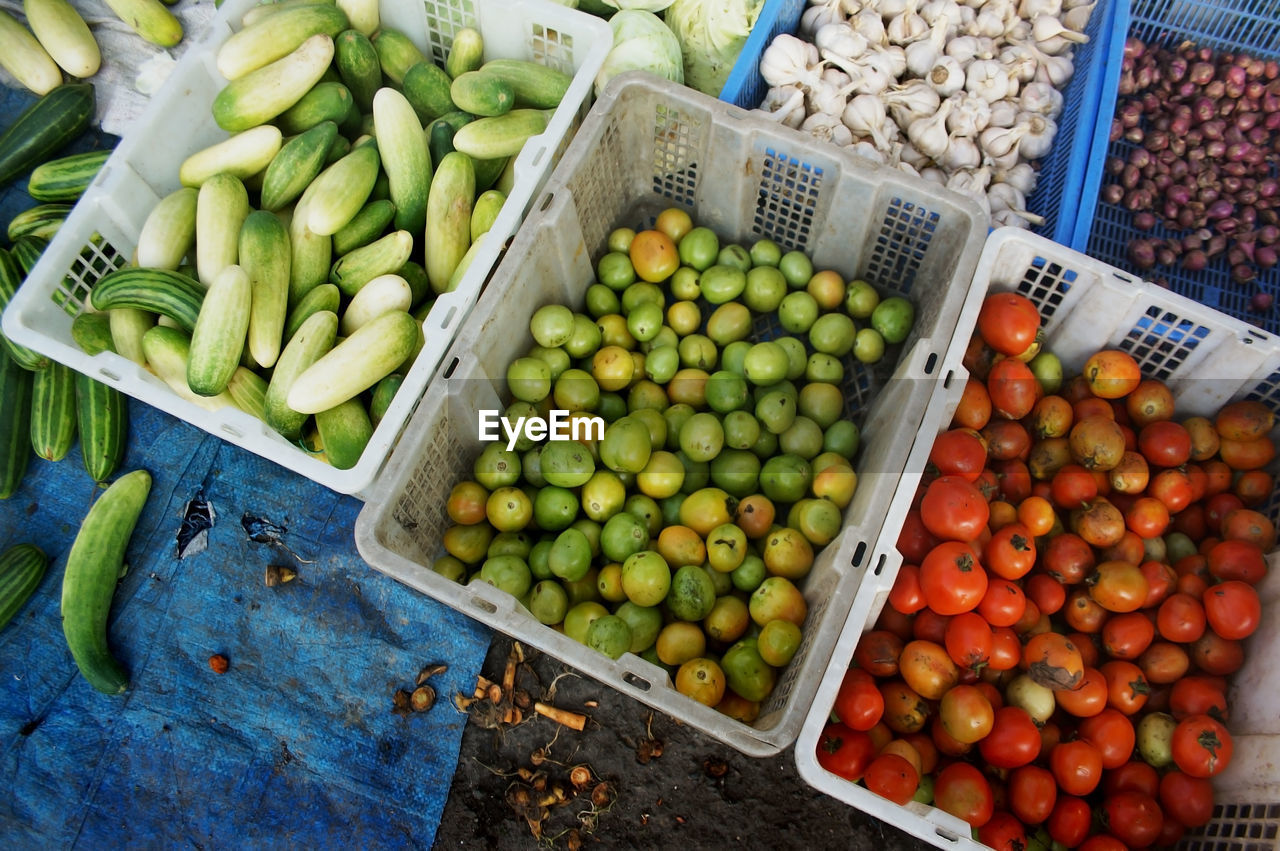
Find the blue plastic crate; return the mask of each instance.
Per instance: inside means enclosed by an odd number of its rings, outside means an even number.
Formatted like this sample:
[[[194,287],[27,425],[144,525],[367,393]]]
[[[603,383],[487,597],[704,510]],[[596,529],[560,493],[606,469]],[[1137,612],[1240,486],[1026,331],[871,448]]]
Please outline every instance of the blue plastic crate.
[[[1049,156],[1041,160],[1037,188],[1028,199],[1028,209],[1046,218],[1034,231],[1067,245],[1076,229],[1082,189],[1092,185],[1094,198],[1102,175],[1102,159],[1095,162],[1089,155],[1094,148],[1099,102],[1108,91],[1114,93],[1120,70],[1119,56],[1123,46],[1124,27],[1127,20],[1127,0],[1099,0],[1086,30],[1090,42],[1074,47],[1075,72],[1064,91],[1064,108],[1058,119],[1059,131]],[[750,110],[760,105],[769,87],[759,72],[759,58],[778,33],[797,33],[800,18],[808,3],[803,0],[766,0],[765,5],[718,99]],[[1122,21],[1116,21],[1117,12],[1126,15]],[[1117,31],[1122,37],[1112,38]]]
[[[1127,34],[1153,44],[1175,45],[1185,41],[1219,50],[1242,52],[1264,59],[1280,59],[1280,5],[1256,0],[1216,0],[1212,4],[1193,0],[1135,0],[1125,32],[1116,36],[1121,42]],[[1241,285],[1231,281],[1225,259],[1217,258],[1200,273],[1190,273],[1176,266],[1156,267],[1143,273],[1149,278],[1165,281],[1173,291],[1273,333],[1280,333],[1280,316],[1275,308],[1264,314],[1250,310],[1250,299],[1255,290],[1252,285]],[[1075,231],[1067,245],[1120,268],[1131,268],[1126,246],[1135,237],[1169,238],[1182,235],[1158,227],[1143,233],[1132,227],[1132,215],[1125,209],[1099,200],[1100,180],[1086,187]],[[1099,107],[1095,158],[1100,169],[1109,155],[1126,156],[1132,146],[1122,141],[1108,144],[1108,133],[1117,98],[1114,82]],[[1280,297],[1280,266],[1260,273],[1256,285]]]

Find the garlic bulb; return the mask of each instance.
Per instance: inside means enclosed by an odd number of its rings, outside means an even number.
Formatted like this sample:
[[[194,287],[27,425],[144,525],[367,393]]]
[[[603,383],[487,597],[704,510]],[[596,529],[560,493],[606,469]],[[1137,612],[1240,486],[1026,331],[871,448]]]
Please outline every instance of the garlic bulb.
[[[931,115],[937,110],[941,100],[938,93],[926,81],[916,79],[893,87],[881,94],[881,98],[899,126],[906,128],[917,119]]]
[[[988,59],[993,57],[995,53],[995,44],[993,40],[985,37],[969,35],[970,36],[959,36],[950,40],[946,45],[945,54],[958,60],[963,66],[977,59]]]
[[[804,87],[812,87],[820,84],[820,53],[815,45],[785,33],[776,37],[762,53],[759,68],[761,75],[770,86],[798,85]]]
[[[987,127],[990,121],[991,107],[982,97],[960,92],[950,96],[954,106],[947,120],[947,128],[953,136],[975,137]]]
[[[1006,45],[1000,52],[999,60],[1010,71],[1011,75],[1021,83],[1026,83],[1033,80],[1037,71],[1041,54],[1028,44],[1020,43]]]
[[[1012,80],[1007,70],[997,59],[977,59],[970,63],[966,69],[965,90],[981,97],[991,103],[1009,97]]]
[[[846,59],[854,59],[861,56],[867,49],[867,40],[853,29],[847,22],[840,21],[826,24],[815,33],[813,44],[817,46],[821,55],[829,53],[834,53]]]
[[[873,50],[875,53],[890,71],[895,80],[903,77],[906,73],[906,55],[905,50],[902,46],[894,45],[890,45]]]
[[[1001,14],[993,9],[989,9],[984,6],[976,15],[970,35],[983,36],[995,39],[1003,36],[1005,29],[1005,19]]]
[[[985,215],[990,215],[990,206],[986,191],[990,178],[990,170],[984,166],[976,169],[963,169],[953,173],[947,182],[946,187],[967,196],[979,204]]]
[[[943,19],[938,19],[931,28],[929,37],[911,43],[905,47],[906,65],[906,70],[916,77],[922,77],[926,75],[940,56],[944,55],[943,50],[947,42],[947,22]]]
[[[798,30],[800,35],[805,36],[807,40],[811,41],[817,30],[826,24],[843,21],[844,17],[839,7],[839,3],[820,2],[808,6],[801,15]]]
[[[863,36],[870,45],[882,46],[888,43],[885,25],[879,12],[871,7],[865,7],[856,14],[850,17],[849,22],[854,31]]]
[[[1030,115],[1025,122],[1026,129],[1018,144],[1018,151],[1021,157],[1027,160],[1033,160],[1038,159],[1048,154],[1057,131],[1056,121],[1048,117],[1040,115]]]
[[[870,94],[860,94],[850,99],[841,116],[843,122],[855,136],[870,136],[877,149],[887,150],[888,144],[882,132],[882,126],[886,117],[885,105],[878,96]]]
[[[929,83],[941,97],[948,97],[964,88],[966,81],[966,73],[960,62],[953,57],[943,56],[938,59],[926,78]]]
[[[886,155],[872,143],[864,140],[855,142],[847,147],[853,154],[881,165],[885,164],[886,160]]]
[[[907,136],[914,147],[921,153],[936,160],[946,152],[950,141],[945,126],[945,120],[953,107],[949,101],[943,101],[934,115],[914,121],[907,129]]]
[[[945,21],[949,32],[954,34],[962,23],[962,17],[961,6],[954,0],[928,0],[920,9],[920,15],[930,26],[940,21]]]
[[[906,7],[898,14],[892,17],[887,24],[886,31],[890,43],[904,46],[909,43],[925,36],[929,29],[929,24],[917,13],[917,0],[907,0]]]
[[[1019,105],[1011,100],[1006,99],[991,104],[988,126],[1007,128],[1011,127],[1017,122],[1020,110]]]
[[[945,186],[947,179],[947,175],[942,169],[932,166],[920,170],[919,175],[924,179],[941,186]]]
[[[806,101],[810,111],[838,115],[843,111],[853,84],[850,76],[836,68],[827,68],[822,71],[820,84],[808,90]]]
[[[814,137],[841,147],[853,143],[853,135],[838,117],[825,113],[813,113],[807,117],[801,125],[800,129],[814,136]]]
[[[1028,126],[1024,124],[1018,124],[1010,128],[996,127],[989,127],[979,134],[979,143],[984,154],[993,158],[1002,158],[1011,152],[1016,153],[1019,142],[1028,131]]]
[[[893,146],[890,162],[895,165],[899,162],[906,162],[918,170],[932,164],[931,158],[924,154],[908,141]]]
[[[909,5],[914,9],[914,4],[910,4],[910,0],[877,0],[873,7],[881,14],[884,19],[889,20],[906,11]]]
[[[1073,74],[1073,62],[1069,55],[1046,55],[1041,58],[1034,80],[1045,81],[1058,88],[1063,88],[1071,78]]]
[[[1064,97],[1060,91],[1047,83],[1042,81],[1032,81],[1023,87],[1019,97],[1020,105],[1023,111],[1055,118],[1061,113],[1064,105]]]
[[[1042,15],[1032,20],[1032,37],[1038,49],[1049,55],[1054,56],[1058,55],[1070,48],[1072,44],[1085,43],[1089,41],[1088,36],[1065,27],[1057,17]]]
[[[1058,16],[1062,8],[1062,0],[1021,0],[1017,9],[1017,13],[1020,18],[1030,21],[1038,16]]]
[[[804,90],[795,86],[783,86],[779,87],[771,87],[766,93],[761,105],[754,112],[761,113],[766,117],[787,126],[798,129],[806,116]]]
[[[982,155],[977,145],[971,137],[965,136],[951,136],[949,142],[948,147],[937,161],[941,167],[950,171],[968,168],[975,168],[982,164]]]
[[[1016,227],[1024,229],[1028,229],[1032,224],[1017,211],[1005,209],[990,213],[990,223],[993,228],[1004,227]]]
[[[1062,23],[1067,29],[1077,32],[1083,32],[1086,28],[1096,5],[1096,0],[1085,5],[1078,5],[1066,10],[1061,17]]]
[[[1029,195],[1034,191],[1037,184],[1037,176],[1035,168],[1027,162],[1021,162],[1010,169],[1004,169],[993,172],[993,182],[1009,183],[1025,195]]]

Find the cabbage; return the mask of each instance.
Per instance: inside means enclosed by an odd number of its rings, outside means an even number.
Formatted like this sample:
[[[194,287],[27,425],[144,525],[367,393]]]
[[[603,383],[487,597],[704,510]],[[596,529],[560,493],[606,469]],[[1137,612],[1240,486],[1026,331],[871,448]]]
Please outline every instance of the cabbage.
[[[686,84],[713,97],[719,95],[763,6],[763,0],[676,0],[665,10],[664,20],[676,37],[683,56],[683,66]]]
[[[633,9],[616,12],[609,20],[613,33],[613,47],[607,56],[595,80],[595,89],[597,96],[614,76],[625,71],[634,70],[648,71],[676,83],[684,83],[680,48],[675,36],[657,15],[647,11]]]
[[[662,11],[672,4],[673,0],[600,0],[605,6],[623,10],[632,9],[657,13]]]

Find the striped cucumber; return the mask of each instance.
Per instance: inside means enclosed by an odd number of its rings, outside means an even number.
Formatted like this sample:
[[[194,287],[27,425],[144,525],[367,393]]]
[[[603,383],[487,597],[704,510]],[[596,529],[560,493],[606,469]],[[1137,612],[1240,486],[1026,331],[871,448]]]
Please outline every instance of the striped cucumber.
[[[417,63],[429,61],[428,57],[423,54],[406,34],[399,30],[387,27],[383,27],[371,36],[383,74],[397,87],[401,85],[406,72]]]
[[[33,33],[55,62],[72,77],[87,78],[98,72],[101,62],[101,52],[84,19],[67,0],[24,0],[23,7],[27,22]]]
[[[225,172],[243,181],[264,170],[280,150],[283,143],[283,135],[280,128],[272,125],[261,125],[241,132],[192,154],[179,167],[179,180],[184,186],[198,187],[215,175]]]
[[[237,262],[239,233],[245,219],[250,211],[248,194],[243,182],[233,175],[223,172],[209,178],[199,187],[196,211],[196,267],[199,280],[207,289],[225,268]]]
[[[396,206],[395,227],[416,234],[421,233],[425,223],[427,197],[432,175],[431,161],[423,128],[413,108],[403,94],[393,89],[384,87],[375,94],[373,108],[374,124],[383,167],[388,177],[390,197]]]
[[[345,296],[353,296],[369,281],[380,275],[397,272],[409,258],[413,249],[413,237],[408,230],[398,230],[367,245],[350,252],[334,263],[329,275],[330,282],[337,284]]]
[[[345,225],[332,235],[333,254],[340,257],[353,250],[368,244],[383,235],[394,218],[395,206],[388,198],[369,202]]]
[[[376,51],[369,37],[357,29],[349,29],[335,36],[335,60],[340,77],[351,93],[361,112],[371,111],[373,96],[381,85],[381,68]]]
[[[361,327],[384,313],[395,310],[408,312],[412,303],[412,290],[404,278],[395,274],[385,274],[372,279],[360,289],[350,301],[342,314],[340,324],[340,333],[344,336],[349,336]]]
[[[111,332],[109,314],[90,311],[84,311],[73,318],[70,331],[73,341],[87,354],[92,356],[104,351],[116,352],[116,348]]]
[[[334,312],[322,311],[310,316],[290,339],[282,352],[271,377],[265,399],[265,422],[291,441],[298,439],[309,414],[300,412],[287,403],[290,392],[298,377],[333,348],[337,333],[338,317]]]
[[[322,170],[328,152],[338,137],[338,126],[332,122],[323,122],[286,142],[265,170],[260,196],[260,204],[263,209],[277,211],[299,198],[308,185]]]
[[[302,414],[313,414],[333,408],[369,388],[402,365],[418,343],[420,332],[419,325],[406,311],[390,311],[367,323],[298,375],[289,388],[286,399],[287,408]]]
[[[456,150],[478,159],[487,159],[516,156],[529,138],[545,132],[551,113],[548,109],[517,108],[499,116],[478,118],[459,129],[454,135],[453,144]]]
[[[20,84],[37,95],[45,95],[62,83],[62,74],[59,67],[31,31],[6,10],[0,8],[0,66],[10,73]]]
[[[120,391],[81,373],[75,373],[75,394],[77,421],[82,457],[86,471],[96,482],[105,482],[116,472],[123,458],[127,439],[128,413],[127,399]]]
[[[216,411],[225,407],[236,407],[234,399],[226,392],[210,397],[194,393],[187,384],[186,375],[190,349],[190,336],[181,329],[158,325],[144,333],[142,344],[149,368],[179,397],[208,411]]]
[[[373,433],[373,425],[364,404],[356,397],[325,411],[319,412],[315,415],[316,428],[328,462],[337,469],[350,469],[357,464]]]
[[[337,314],[340,308],[341,292],[335,284],[324,283],[315,287],[303,296],[290,311],[286,320],[282,337],[286,341],[292,338],[307,319],[316,312],[328,311]]]
[[[139,267],[169,270],[176,270],[194,245],[196,225],[198,190],[191,187],[184,187],[174,191],[161,200],[149,213],[140,232],[134,261]]]
[[[47,569],[48,559],[44,552],[34,544],[23,543],[10,547],[0,554],[0,630],[11,621],[38,587]]]
[[[0,499],[8,499],[19,487],[27,469],[31,453],[30,430],[30,421],[33,387],[33,374],[18,365],[4,350],[0,348]]]
[[[2,313],[21,285],[25,277],[18,262],[9,251],[0,247],[0,313]],[[36,371],[46,368],[50,362],[49,358],[26,347],[12,342],[5,335],[0,335],[4,350],[14,363],[26,370]]]
[[[324,236],[332,236],[353,219],[365,204],[379,173],[380,159],[376,144],[357,145],[348,155],[323,171],[306,190],[302,204],[307,210],[306,226],[314,233]]]
[[[24,277],[30,275],[49,243],[49,238],[27,234],[15,241],[12,247],[12,254],[23,273]]]
[[[289,54],[232,81],[215,96],[212,106],[213,115],[217,125],[230,132],[242,131],[270,121],[294,104],[321,79],[333,57],[333,39],[327,34],[317,34],[308,38]]]
[[[205,288],[192,278],[180,272],[158,269],[128,267],[108,273],[95,286],[91,294],[91,303],[96,310],[112,310],[116,308],[132,308],[167,316],[188,333],[194,328],[204,296]]]
[[[470,223],[475,193],[475,177],[471,157],[455,151],[444,156],[433,178],[428,199],[424,245],[425,266],[432,289],[437,293],[445,292],[451,277],[470,245]]]
[[[471,27],[464,27],[455,32],[445,63],[445,70],[451,78],[455,79],[464,73],[477,70],[483,65],[484,41],[479,31]]]
[[[69,155],[47,161],[36,166],[29,176],[27,192],[33,199],[43,202],[74,202],[87,190],[112,152],[109,148]]]
[[[268,383],[263,377],[247,368],[241,366],[237,368],[227,386],[227,392],[234,401],[235,405],[244,411],[265,422],[265,397]]]
[[[321,81],[314,86],[296,103],[280,114],[274,121],[282,132],[288,135],[295,135],[306,131],[325,121],[332,121],[342,127],[347,120],[354,107],[354,99],[348,88],[339,81]]]
[[[321,33],[333,38],[349,26],[345,12],[331,4],[309,4],[283,9],[266,20],[247,25],[227,38],[217,49],[216,64],[219,71],[230,82],[290,54],[311,37]]]
[[[255,363],[265,368],[273,366],[280,352],[288,306],[291,249],[287,229],[273,213],[259,210],[249,214],[241,229],[239,243],[239,263],[248,275],[252,294],[246,345]]]
[[[224,392],[240,361],[244,348],[250,317],[252,294],[249,276],[241,266],[232,264],[224,268],[214,280],[204,300],[191,336],[187,368],[187,383],[191,390],[201,396],[212,397]]]
[[[128,676],[109,648],[106,627],[115,590],[123,571],[125,553],[150,491],[152,477],[144,470],[135,470],[115,480],[93,504],[81,524],[68,555],[61,590],[61,611],[64,635],[69,649],[82,675],[98,691],[108,694],[120,694],[128,687]]]
[[[26,236],[36,236],[51,240],[72,210],[72,204],[59,202],[52,202],[35,205],[14,215],[7,227],[7,236],[12,243]]]
[[[76,439],[77,423],[75,404],[75,371],[69,367],[52,361],[47,368],[34,374],[33,381],[30,437],[32,448],[38,456],[50,461],[59,461],[69,452]]]
[[[117,353],[140,366],[146,367],[147,363],[142,346],[142,338],[156,323],[156,315],[146,310],[126,307],[117,307],[106,312],[108,319],[113,345]]]

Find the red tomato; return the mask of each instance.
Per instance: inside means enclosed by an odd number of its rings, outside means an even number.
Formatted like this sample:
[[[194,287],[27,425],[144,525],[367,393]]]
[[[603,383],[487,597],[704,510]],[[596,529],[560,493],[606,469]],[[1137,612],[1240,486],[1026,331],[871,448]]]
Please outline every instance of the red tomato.
[[[965,612],[956,615],[948,621],[944,635],[945,647],[952,660],[961,667],[973,669],[986,664],[990,657],[994,641],[990,623],[979,614],[972,612]]]
[[[996,363],[991,369],[986,382],[994,413],[999,416],[1011,420],[1020,420],[1031,412],[1040,394],[1040,386],[1030,368],[1023,362],[1010,358]]]
[[[1160,777],[1156,769],[1144,761],[1133,759],[1113,770],[1107,772],[1103,780],[1103,793],[1108,796],[1120,791],[1136,791],[1154,798],[1159,795]]]
[[[1267,566],[1262,548],[1255,543],[1243,540],[1224,540],[1214,545],[1206,555],[1208,570],[1213,577],[1220,580],[1238,580],[1256,585],[1266,574]]]
[[[1002,497],[1007,501],[1021,507],[1021,503],[1031,495],[1032,489],[1032,477],[1027,464],[1021,460],[1012,460],[993,463],[992,468],[997,475]],[[1027,522],[1020,517],[1023,523]]]
[[[1148,594],[1141,608],[1146,609],[1160,605],[1173,590],[1177,575],[1171,566],[1162,562],[1153,560],[1144,562],[1140,565],[1140,569],[1147,581],[1148,587]]]
[[[1091,471],[1079,464],[1072,463],[1062,467],[1054,474],[1050,482],[1052,498],[1055,504],[1063,510],[1075,509],[1087,504],[1098,496],[1097,482]]]
[[[1227,676],[1238,670],[1245,660],[1242,642],[1223,638],[1211,630],[1206,630],[1200,638],[1191,644],[1189,650],[1192,663],[1206,674],[1217,676]]]
[[[876,749],[871,737],[865,732],[854,730],[841,723],[830,723],[824,728],[817,746],[816,756],[819,763],[824,769],[845,779],[855,782],[861,779],[867,768],[875,757]]]
[[[1026,575],[1034,565],[1036,560],[1036,548],[1034,538],[1026,526],[1020,523],[1011,523],[996,531],[983,547],[983,564],[989,571],[1009,580],[1017,580]]]
[[[1042,560],[1043,569],[1052,577],[1065,585],[1081,583],[1096,564],[1096,556],[1091,546],[1079,536],[1069,531],[1053,537],[1045,548]]]
[[[1132,715],[1141,709],[1146,703],[1150,694],[1150,687],[1140,668],[1134,663],[1121,660],[1114,660],[1105,663],[1099,669],[1107,681],[1108,691],[1108,705],[1117,709],[1126,715]]]
[[[933,609],[927,607],[915,615],[912,632],[912,636],[917,639],[929,641],[938,644],[945,644],[945,629],[952,616],[939,614]]]
[[[1240,640],[1250,635],[1260,626],[1261,606],[1259,595],[1252,585],[1238,580],[1231,580],[1208,587],[1201,599],[1208,625],[1221,637],[1230,640]]]
[[[1212,818],[1214,795],[1211,780],[1192,776],[1176,770],[1167,772],[1159,781],[1159,799],[1169,817],[1175,819],[1185,827],[1192,828],[1203,826]]]
[[[1233,753],[1233,741],[1231,735],[1221,723],[1207,715],[1192,715],[1180,721],[1173,734],[1172,747],[1174,761],[1179,770],[1193,777],[1207,778],[1215,776],[1229,764]]]
[[[991,417],[991,402],[985,384],[979,378],[971,378],[966,381],[959,404],[953,417],[953,425],[979,430],[985,426]]]
[[[981,432],[983,438],[986,442],[988,455],[992,461],[1009,461],[1027,458],[1031,448],[1031,437],[1020,421],[997,419],[989,423]]]
[[[1111,657],[1126,660],[1136,660],[1150,646],[1155,636],[1155,626],[1151,619],[1143,612],[1131,612],[1112,616],[1104,623],[1101,633],[1103,648]]]
[[[1149,540],[1163,535],[1170,525],[1171,517],[1168,509],[1163,502],[1152,497],[1139,497],[1125,513],[1125,521],[1128,529],[1144,540]]]
[[[1094,573],[1089,577],[1090,595],[1096,602],[1109,612],[1118,613],[1132,612],[1140,609],[1147,596],[1148,588],[1145,576],[1136,564],[1120,561],[1105,561],[1097,566]]]
[[[1129,851],[1128,847],[1120,839],[1108,834],[1094,834],[1083,841],[1078,847],[1079,851]]]
[[[984,845],[997,851],[1025,851],[1028,845],[1026,830],[1017,817],[1005,811],[995,811],[988,822],[978,829],[977,834],[978,841]]]
[[[1015,293],[991,293],[985,298],[978,315],[976,329],[987,345],[998,352],[1012,357],[1024,353],[1034,343],[1039,329],[1040,317],[1034,303],[1025,296]]]
[[[992,630],[993,644],[987,667],[989,671],[1002,671],[1011,670],[1020,664],[1022,653],[1021,643],[1016,632],[1012,629],[1007,627],[997,627]]]
[[[1207,622],[1203,607],[1200,601],[1186,593],[1178,592],[1167,597],[1158,610],[1156,625],[1160,635],[1167,640],[1179,643],[1191,643],[1203,636]]]
[[[1074,848],[1085,840],[1092,825],[1092,812],[1088,803],[1079,797],[1063,794],[1059,794],[1054,808],[1046,825],[1050,838],[1070,848]]]
[[[989,577],[987,591],[977,609],[978,614],[991,626],[1013,626],[1024,616],[1027,601],[1022,588],[1016,583],[1002,577]]]
[[[1035,765],[1024,765],[1013,770],[1007,780],[1010,809],[1025,825],[1037,825],[1048,819],[1052,812],[1057,799],[1057,786],[1053,772]]]
[[[980,603],[986,592],[988,583],[986,572],[969,546],[961,542],[949,541],[938,545],[925,558],[920,567],[921,585],[930,608],[941,615],[953,615],[972,610]]]
[[[906,562],[917,565],[931,549],[939,542],[928,530],[924,525],[918,508],[914,508],[907,512],[902,529],[899,534],[896,544],[898,550]]]
[[[1080,649],[1064,635],[1054,632],[1043,632],[1033,636],[1024,644],[1022,666],[1033,680],[1044,687],[1056,690],[1072,690],[1078,687],[1082,681],[1084,667]]]
[[[927,700],[938,700],[959,681],[959,670],[942,645],[926,640],[914,640],[905,645],[899,662],[901,675],[909,687]]]
[[[974,827],[980,827],[988,822],[992,817],[994,806],[992,789],[984,775],[973,765],[963,762],[953,762],[939,772],[935,779],[934,804],[941,809],[965,821]]]
[[[1167,468],[1180,466],[1186,463],[1190,458],[1192,447],[1191,437],[1184,425],[1168,420],[1151,423],[1141,428],[1138,434],[1138,448],[1142,455],[1154,466]]]
[[[1087,796],[1100,784],[1103,770],[1101,754],[1095,746],[1085,740],[1074,740],[1058,743],[1050,753],[1050,766],[1061,790],[1070,795]]]
[[[1136,742],[1135,728],[1129,718],[1114,708],[1108,707],[1098,714],[1081,721],[1078,728],[1079,737],[1093,744],[1099,751],[1104,769],[1116,769],[1127,763],[1133,753]]]
[[[918,566],[911,564],[903,564],[899,570],[889,594],[888,601],[889,605],[903,614],[913,614],[924,608],[927,604],[920,583]]]
[[[1167,685],[1176,682],[1186,674],[1190,666],[1190,658],[1181,645],[1166,641],[1154,641],[1137,661],[1150,683],[1157,685]]]
[[[1179,469],[1165,469],[1151,477],[1146,494],[1163,502],[1172,516],[1190,505],[1194,497],[1192,483],[1187,473]]]
[[[971,482],[976,481],[986,464],[987,450],[982,441],[973,431],[965,429],[952,429],[937,435],[930,453],[929,461],[941,475],[955,475]]]
[[[884,711],[884,701],[882,695],[874,681],[868,676],[859,677],[847,674],[843,680],[834,702],[835,713],[842,723],[856,731],[868,731],[880,721]]]
[[[1221,492],[1210,495],[1205,501],[1204,507],[1205,513],[1205,520],[1208,530],[1217,533],[1221,530],[1222,522],[1226,515],[1233,511],[1243,509],[1243,501],[1233,493]]]
[[[1164,816],[1155,798],[1142,792],[1125,790],[1108,796],[1102,801],[1102,813],[1110,833],[1130,848],[1143,848],[1151,845],[1160,837]]]
[[[1024,592],[1028,599],[1035,603],[1043,614],[1052,615],[1058,612],[1064,604],[1066,599],[1066,591],[1062,583],[1047,574],[1037,573],[1027,577],[1024,582]]]
[[[1201,676],[1186,676],[1174,683],[1170,691],[1169,702],[1169,712],[1179,721],[1191,716],[1206,715],[1220,719],[1226,719],[1228,710],[1225,692],[1212,678]]]
[[[941,476],[928,486],[920,504],[921,518],[926,528],[936,537],[945,541],[974,541],[982,534],[989,520],[989,504],[974,484],[958,476]]]
[[[869,790],[899,805],[905,805],[914,795],[919,785],[919,775],[915,767],[903,756],[893,753],[882,753],[873,760],[867,768],[864,777],[864,782]]]
[[[889,677],[896,676],[898,672],[898,661],[904,645],[903,638],[887,630],[875,629],[864,633],[860,638],[854,652],[854,660],[858,667],[875,677]]]
[[[984,761],[995,768],[1010,769],[1025,765],[1036,759],[1040,752],[1041,742],[1039,728],[1026,710],[1015,706],[1004,706],[996,710],[991,732],[977,744]]]

